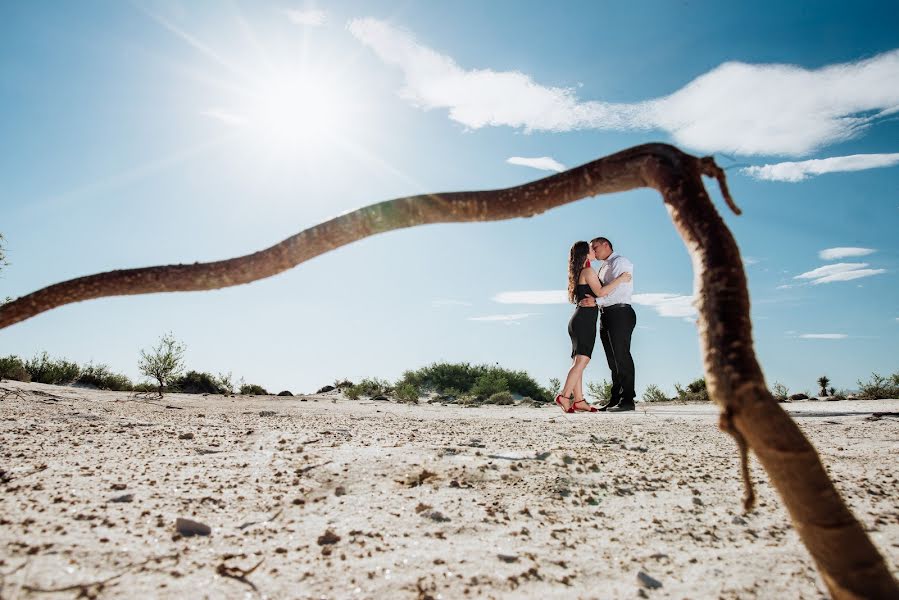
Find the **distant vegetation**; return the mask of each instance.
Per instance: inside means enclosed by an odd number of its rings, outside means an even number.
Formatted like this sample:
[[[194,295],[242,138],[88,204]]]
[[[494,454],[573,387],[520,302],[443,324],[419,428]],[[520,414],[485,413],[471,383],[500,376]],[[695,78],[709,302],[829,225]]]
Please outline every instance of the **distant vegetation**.
[[[11,354],[0,358],[0,379],[59,385],[82,385],[104,390],[143,392],[176,392],[193,394],[240,395],[271,395],[263,386],[241,380],[236,390],[230,373],[217,375],[195,370],[184,371],[184,346],[167,333],[151,351],[141,351],[140,370],[151,382],[134,383],[125,375],[113,372],[107,365],[91,363],[81,365],[62,358],[53,359],[44,351],[27,360]],[[366,378],[355,384],[345,378],[321,389],[339,391],[352,400],[366,397],[414,403],[424,396],[443,403],[457,403],[465,406],[486,404],[507,405],[517,402],[549,403],[561,387],[561,382],[554,377],[545,388],[525,372],[506,369],[498,366],[443,362],[408,371],[395,384],[380,378]],[[683,386],[675,383],[676,396],[670,398],[656,385],[648,385],[642,396],[643,402],[706,402],[710,400],[704,378],[698,378]],[[854,397],[861,399],[899,398],[899,371],[887,377],[873,372],[869,381],[858,381],[858,392]],[[597,402],[609,401],[612,383],[604,381],[587,383],[587,394]],[[775,382],[770,392],[778,402],[807,397],[807,393],[790,395],[787,386]],[[820,376],[817,382],[819,389],[833,399],[843,399],[849,393],[828,388],[829,378]],[[285,390],[279,396],[291,394]]]

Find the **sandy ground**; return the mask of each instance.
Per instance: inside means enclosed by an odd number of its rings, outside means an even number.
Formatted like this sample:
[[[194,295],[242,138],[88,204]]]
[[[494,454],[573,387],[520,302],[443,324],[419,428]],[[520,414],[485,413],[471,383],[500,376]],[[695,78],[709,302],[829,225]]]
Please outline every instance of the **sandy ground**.
[[[286,399],[175,395],[143,402],[128,394],[4,381],[0,386],[0,598],[54,597],[267,598],[822,598],[826,591],[762,470],[753,463],[760,501],[756,512],[741,517],[737,456],[732,439],[717,430],[712,406],[655,406],[633,413],[564,415],[556,408],[412,406],[323,395]],[[792,403],[786,406],[819,450],[834,480],[894,571],[899,563],[899,419],[869,419],[872,411],[899,411],[899,400]],[[212,535],[184,537],[176,532],[177,517],[208,524]]]

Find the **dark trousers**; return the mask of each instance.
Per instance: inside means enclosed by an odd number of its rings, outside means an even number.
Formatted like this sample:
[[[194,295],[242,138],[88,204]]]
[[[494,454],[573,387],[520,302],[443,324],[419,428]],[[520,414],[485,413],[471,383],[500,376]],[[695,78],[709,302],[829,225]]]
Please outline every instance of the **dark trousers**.
[[[600,336],[611,373],[612,381],[611,399],[609,405],[633,405],[636,394],[635,389],[635,367],[630,350],[632,335],[636,325],[636,313],[630,305],[608,309],[604,309],[601,314],[600,325]]]

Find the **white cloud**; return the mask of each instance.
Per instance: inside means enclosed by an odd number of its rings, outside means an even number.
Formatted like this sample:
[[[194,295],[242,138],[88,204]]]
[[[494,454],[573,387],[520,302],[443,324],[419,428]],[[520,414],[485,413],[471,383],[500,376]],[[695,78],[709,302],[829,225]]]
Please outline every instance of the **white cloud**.
[[[502,314],[474,317],[469,317],[469,321],[509,322],[517,322],[534,315],[538,313],[520,313],[518,314]]]
[[[748,256],[744,257],[743,256],[743,261],[744,265],[749,266],[757,264],[760,262],[760,259],[754,257]]]
[[[560,172],[565,171],[567,167],[550,157],[538,157],[534,158],[518,157],[509,157],[506,162],[510,164],[531,167],[536,169]]]
[[[632,302],[639,305],[650,306],[662,317],[670,317],[683,318],[691,321],[697,317],[697,311],[694,305],[694,297],[691,295],[681,295],[666,293],[647,293],[645,294],[634,294],[632,298]]]
[[[853,257],[865,256],[876,252],[875,249],[855,247],[835,247],[822,250],[818,254],[820,259],[825,260],[832,260]]]
[[[230,126],[242,126],[247,123],[247,119],[239,115],[237,115],[225,109],[212,108],[200,112],[201,115],[212,118]]]
[[[568,131],[582,129],[623,130],[660,130],[668,132],[676,143],[703,152],[800,156],[827,145],[859,136],[872,122],[899,108],[899,49],[856,62],[830,65],[814,70],[783,64],[725,63],[694,79],[670,95],[633,103],[615,103],[579,100],[574,87],[543,86],[519,71],[495,71],[488,68],[463,69],[452,59],[418,42],[411,32],[375,18],[350,20],[347,28],[361,42],[372,49],[383,62],[400,68],[405,76],[400,96],[420,109],[448,109],[449,118],[469,128],[508,126],[533,131]]]
[[[323,10],[317,9],[288,9],[285,12],[289,20],[297,25],[306,26],[321,26],[326,22],[327,16]]]
[[[860,269],[830,275],[814,280],[812,285],[842,281],[847,281],[875,275],[885,273],[886,269]]]
[[[669,317],[685,318],[692,321],[698,313],[693,305],[693,296],[664,293],[645,293],[632,295],[632,303],[634,304],[652,307],[660,316]],[[568,304],[566,290],[540,290],[538,291],[514,291],[502,292],[491,298],[495,302],[505,304]]]
[[[886,269],[868,269],[869,263],[834,263],[836,264],[826,265],[801,274],[794,277],[794,279],[809,279],[813,285],[842,281],[847,281],[875,275],[885,273]]]
[[[742,173],[761,180],[793,182],[798,182],[820,174],[863,170],[881,167],[887,167],[899,164],[899,152],[890,154],[862,154],[809,160],[797,162],[784,162],[759,166],[752,166],[741,169]]]
[[[817,334],[800,334],[798,338],[807,339],[844,339],[850,337],[846,334],[836,333],[821,333]]]

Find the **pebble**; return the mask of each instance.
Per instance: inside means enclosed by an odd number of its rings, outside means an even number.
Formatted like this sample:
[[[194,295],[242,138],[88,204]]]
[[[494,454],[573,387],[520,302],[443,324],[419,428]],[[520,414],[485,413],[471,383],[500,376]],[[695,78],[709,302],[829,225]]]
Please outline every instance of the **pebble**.
[[[134,495],[129,493],[111,498],[109,502],[118,503],[122,503],[133,502]]]
[[[184,433],[179,435],[178,439],[185,440],[189,440],[194,439],[194,434],[192,433]]]
[[[657,589],[663,587],[661,582],[642,571],[639,571],[637,577],[638,581],[640,585],[648,589]]]
[[[176,531],[180,534],[186,537],[194,536],[196,535],[207,536],[211,534],[211,529],[209,526],[199,522],[184,518],[176,518]]]

